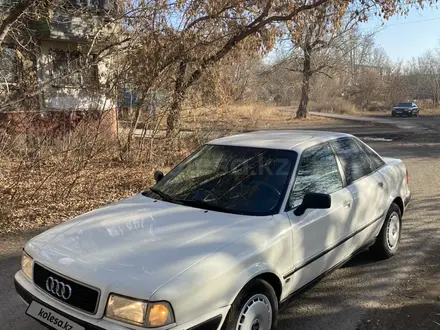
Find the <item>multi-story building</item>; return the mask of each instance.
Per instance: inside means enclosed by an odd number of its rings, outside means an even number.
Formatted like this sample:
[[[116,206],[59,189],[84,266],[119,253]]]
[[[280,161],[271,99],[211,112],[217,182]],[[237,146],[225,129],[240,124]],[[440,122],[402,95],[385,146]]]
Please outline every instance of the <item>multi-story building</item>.
[[[39,18],[32,17],[19,28],[26,29],[29,36],[27,45],[19,44],[19,38],[10,37],[3,42],[0,60],[0,88],[4,101],[20,98],[33,83],[30,77],[34,77],[32,91],[42,91],[35,94],[35,109],[22,109],[26,111],[33,110],[64,110],[69,111],[82,110],[105,110],[115,108],[116,104],[115,99],[103,90],[111,76],[111,58],[106,58],[96,62],[96,52],[103,37],[113,34],[118,27],[114,22],[113,18],[116,11],[115,0],[61,0],[57,5],[48,9]],[[14,0],[0,0],[0,6],[9,6],[13,5]],[[23,102],[17,105],[22,106],[30,103]]]

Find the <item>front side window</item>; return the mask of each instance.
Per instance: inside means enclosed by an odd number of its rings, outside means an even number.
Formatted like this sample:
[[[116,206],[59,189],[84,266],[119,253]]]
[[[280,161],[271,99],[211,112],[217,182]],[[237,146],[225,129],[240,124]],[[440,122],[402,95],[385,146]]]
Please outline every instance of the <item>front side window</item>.
[[[375,170],[385,165],[385,163],[381,158],[381,157],[376,154],[373,150],[364,143],[360,141],[358,141],[358,143],[361,147],[362,149],[368,157],[374,170]]]
[[[319,193],[330,194],[342,188],[343,186],[337,163],[329,144],[325,143],[311,148],[303,152],[292,192],[289,199],[289,207],[293,208],[301,204],[303,198],[306,193]]]
[[[52,65],[52,77],[54,80],[55,84],[63,86],[76,86],[92,85],[97,79],[96,65],[91,67],[92,68],[87,67],[86,56],[77,51],[53,50],[51,51]],[[93,56],[90,56],[89,63],[93,61]]]
[[[3,46],[0,53],[0,84],[3,83],[9,84],[10,83],[16,83],[18,79],[18,62],[15,48]]]
[[[366,154],[362,150],[356,142],[351,138],[343,138],[331,142],[335,150],[336,154],[340,160],[343,168],[348,185],[357,180],[371,173],[373,170],[369,160]]]
[[[170,172],[157,184],[153,188],[156,192],[147,192],[143,194],[156,199],[160,193],[170,201],[180,204],[231,213],[254,215],[267,215],[277,213],[285,195],[293,167],[296,161],[297,155],[295,151],[216,145],[205,145]]]

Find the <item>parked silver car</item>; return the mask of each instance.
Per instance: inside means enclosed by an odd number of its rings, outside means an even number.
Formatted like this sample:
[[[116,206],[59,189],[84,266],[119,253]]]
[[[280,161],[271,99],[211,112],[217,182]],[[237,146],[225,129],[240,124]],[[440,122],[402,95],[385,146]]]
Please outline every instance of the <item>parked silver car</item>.
[[[417,105],[415,103],[411,102],[402,102],[398,104],[392,109],[392,115],[393,117],[406,115],[410,117],[415,116],[419,116],[419,109]]]

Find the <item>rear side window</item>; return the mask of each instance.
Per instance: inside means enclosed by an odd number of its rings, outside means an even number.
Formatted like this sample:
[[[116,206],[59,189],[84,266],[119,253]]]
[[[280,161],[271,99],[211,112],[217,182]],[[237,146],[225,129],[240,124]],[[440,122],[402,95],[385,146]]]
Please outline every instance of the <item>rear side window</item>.
[[[336,154],[340,160],[342,164],[347,182],[348,185],[357,180],[371,173],[373,169],[367,156],[364,152],[355,141],[351,138],[343,138],[331,142],[335,150]]]
[[[289,209],[300,205],[305,194],[310,192],[330,194],[342,188],[342,182],[337,162],[328,142],[308,149],[303,152],[292,192],[289,198]]]
[[[360,141],[357,141],[360,146],[370,160],[372,166],[374,170],[375,170],[385,165],[385,162],[369,147],[364,143]]]

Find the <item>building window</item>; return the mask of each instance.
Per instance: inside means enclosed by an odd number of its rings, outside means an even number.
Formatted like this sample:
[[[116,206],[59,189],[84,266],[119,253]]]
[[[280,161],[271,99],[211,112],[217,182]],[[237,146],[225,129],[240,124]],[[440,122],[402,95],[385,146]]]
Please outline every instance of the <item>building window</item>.
[[[13,47],[3,46],[2,45],[0,53],[0,83],[16,83],[18,80],[18,61],[16,51]]]
[[[51,76],[54,81],[53,84],[58,86],[71,87],[91,86],[97,82],[97,66],[92,64],[91,68],[89,63],[93,63],[94,57],[91,55],[88,62],[86,56],[77,51],[51,50],[52,65]]]

